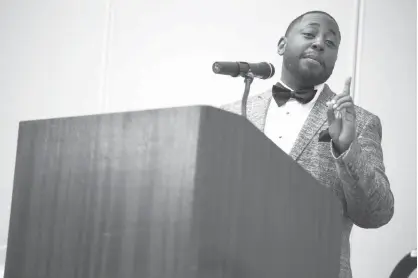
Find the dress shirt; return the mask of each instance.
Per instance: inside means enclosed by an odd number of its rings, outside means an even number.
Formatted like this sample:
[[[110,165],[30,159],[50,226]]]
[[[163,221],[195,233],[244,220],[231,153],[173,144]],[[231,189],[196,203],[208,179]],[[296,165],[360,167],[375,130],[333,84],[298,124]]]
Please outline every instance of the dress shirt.
[[[266,136],[285,152],[289,154],[308,116],[318,97],[324,88],[324,83],[319,85],[315,86],[316,93],[314,98],[308,104],[302,104],[293,99],[290,100],[280,107],[278,106],[273,98],[270,102],[266,117],[266,122],[264,132]],[[282,82],[279,82],[285,87],[292,90]]]

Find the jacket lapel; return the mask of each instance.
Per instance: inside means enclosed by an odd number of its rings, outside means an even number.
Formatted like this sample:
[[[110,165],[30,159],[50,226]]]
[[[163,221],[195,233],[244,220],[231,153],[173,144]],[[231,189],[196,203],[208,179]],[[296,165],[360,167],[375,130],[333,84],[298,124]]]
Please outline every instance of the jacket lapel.
[[[317,133],[327,120],[327,109],[326,102],[332,99],[335,94],[331,91],[327,85],[325,85],[323,90],[317,100],[303,126],[293,146],[289,155],[296,161],[309,143]]]

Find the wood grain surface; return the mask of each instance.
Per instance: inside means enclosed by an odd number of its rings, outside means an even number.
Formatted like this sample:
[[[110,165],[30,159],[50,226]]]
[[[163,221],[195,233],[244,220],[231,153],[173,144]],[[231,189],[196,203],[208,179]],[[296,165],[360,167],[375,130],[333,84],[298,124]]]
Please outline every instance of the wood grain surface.
[[[339,268],[341,221],[337,199],[244,118],[215,108],[198,106],[24,122],[20,124],[5,274],[5,278],[105,278],[126,277],[155,278],[218,278],[337,277]]]

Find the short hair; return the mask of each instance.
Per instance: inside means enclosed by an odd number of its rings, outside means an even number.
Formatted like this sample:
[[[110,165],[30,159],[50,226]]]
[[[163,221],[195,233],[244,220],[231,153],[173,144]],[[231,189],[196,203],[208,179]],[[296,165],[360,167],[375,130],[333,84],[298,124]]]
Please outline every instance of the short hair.
[[[322,14],[327,16],[333,20],[337,25],[338,27],[338,24],[336,20],[329,14],[323,11],[319,11],[315,10],[317,11],[309,11],[301,15],[296,18],[291,22],[286,30],[285,35],[287,37],[294,26],[302,20],[305,15],[316,13]],[[338,33],[341,40],[341,35],[339,31]]]

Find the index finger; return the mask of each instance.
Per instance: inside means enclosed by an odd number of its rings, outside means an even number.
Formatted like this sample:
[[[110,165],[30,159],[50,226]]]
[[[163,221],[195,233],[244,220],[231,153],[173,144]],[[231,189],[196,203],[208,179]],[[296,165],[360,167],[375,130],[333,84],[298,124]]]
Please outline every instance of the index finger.
[[[346,79],[343,91],[343,95],[350,95],[351,80],[352,78],[350,77]]]

